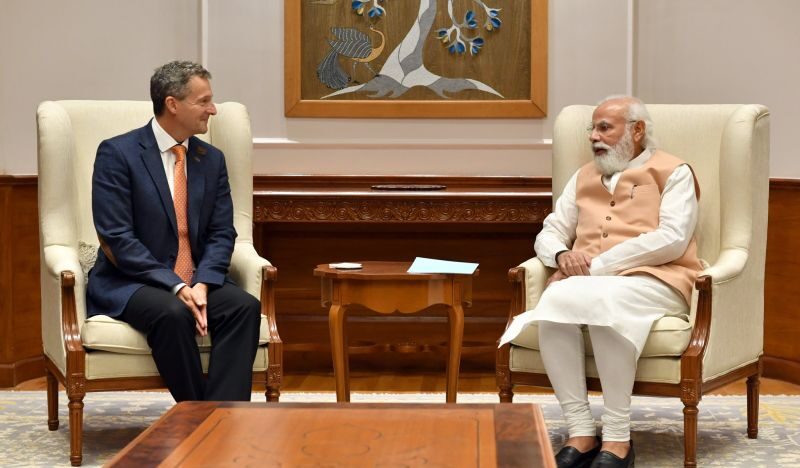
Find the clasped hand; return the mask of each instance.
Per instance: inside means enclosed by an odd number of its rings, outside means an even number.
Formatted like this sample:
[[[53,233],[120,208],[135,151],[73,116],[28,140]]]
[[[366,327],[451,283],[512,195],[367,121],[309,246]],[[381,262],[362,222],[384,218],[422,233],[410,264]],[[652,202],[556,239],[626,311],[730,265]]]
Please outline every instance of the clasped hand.
[[[199,336],[205,336],[208,334],[207,315],[207,295],[208,289],[206,284],[202,283],[197,283],[192,287],[188,285],[184,286],[178,291],[177,296],[187,307],[191,312],[195,319],[196,323],[196,331]]]
[[[585,253],[577,251],[567,251],[560,254],[557,261],[558,265],[558,270],[547,279],[546,287],[552,283],[566,278],[572,276],[586,276],[590,275],[589,269],[592,261],[592,257]]]

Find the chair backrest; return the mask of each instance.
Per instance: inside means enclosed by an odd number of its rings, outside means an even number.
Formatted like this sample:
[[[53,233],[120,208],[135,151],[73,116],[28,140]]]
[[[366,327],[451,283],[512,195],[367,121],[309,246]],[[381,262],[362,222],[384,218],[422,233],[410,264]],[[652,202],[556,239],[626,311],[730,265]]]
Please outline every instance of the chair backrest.
[[[762,105],[648,105],[658,148],[677,156],[691,165],[698,179],[701,191],[699,220],[696,232],[699,257],[713,265],[724,250],[733,249],[744,251],[748,256],[748,264],[761,270],[762,287],[766,247],[767,208],[769,176],[769,111]],[[569,179],[580,166],[592,160],[591,148],[586,129],[590,123],[595,106],[578,105],[565,108],[556,119],[553,138],[553,201],[557,199]]]
[[[94,161],[99,144],[103,140],[143,126],[153,117],[152,103],[148,101],[44,101],[37,111],[40,239],[43,252],[49,246],[63,246],[77,250],[79,241],[94,245],[98,243],[92,219],[91,198],[91,185]],[[208,132],[198,137],[224,151],[232,193],[235,227],[238,235],[236,242],[252,242],[252,142],[249,117],[245,107],[239,103],[230,102],[217,105],[218,114],[210,119]],[[79,297],[78,318],[81,322],[85,317],[82,302]]]

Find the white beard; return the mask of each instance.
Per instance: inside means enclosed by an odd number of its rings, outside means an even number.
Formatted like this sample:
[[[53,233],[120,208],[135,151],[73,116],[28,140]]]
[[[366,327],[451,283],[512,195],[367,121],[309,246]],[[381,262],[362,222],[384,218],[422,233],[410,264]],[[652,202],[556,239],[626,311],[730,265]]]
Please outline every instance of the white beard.
[[[598,156],[594,156],[594,162],[599,172],[605,176],[609,176],[624,170],[629,162],[633,158],[634,144],[632,134],[627,128],[621,140],[612,146],[599,142],[593,144],[593,149],[606,149],[605,155]]]

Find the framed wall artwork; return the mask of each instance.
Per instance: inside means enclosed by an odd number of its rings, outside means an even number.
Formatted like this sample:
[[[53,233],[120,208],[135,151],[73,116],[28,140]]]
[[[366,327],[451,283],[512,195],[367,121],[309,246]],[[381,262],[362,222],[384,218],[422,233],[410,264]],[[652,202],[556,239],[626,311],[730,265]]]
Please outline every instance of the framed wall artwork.
[[[547,0],[284,0],[285,22],[285,113],[286,117],[443,118],[533,118],[546,116],[547,84]]]

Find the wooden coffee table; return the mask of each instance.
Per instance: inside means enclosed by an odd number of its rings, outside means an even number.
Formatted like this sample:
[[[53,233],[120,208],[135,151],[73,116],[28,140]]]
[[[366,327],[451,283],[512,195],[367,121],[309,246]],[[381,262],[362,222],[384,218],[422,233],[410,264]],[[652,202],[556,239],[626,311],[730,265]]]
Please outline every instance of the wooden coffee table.
[[[555,467],[554,459],[540,407],[530,404],[376,404],[357,403],[275,404],[232,402],[183,402],[176,405],[113,458],[107,466],[121,467],[162,466],[336,466],[363,467],[386,466],[513,467]]]
[[[330,306],[329,323],[337,402],[350,402],[348,351],[346,328],[346,311],[349,306],[358,304],[381,314],[401,313],[406,314],[416,313],[435,305],[447,305],[449,328],[449,347],[446,388],[446,401],[455,403],[456,399],[464,324],[463,303],[471,303],[471,285],[472,275],[407,273],[411,262],[388,262],[369,261],[360,263],[364,266],[356,270],[342,270],[331,268],[328,264],[318,265],[313,274],[322,279],[322,303]]]

